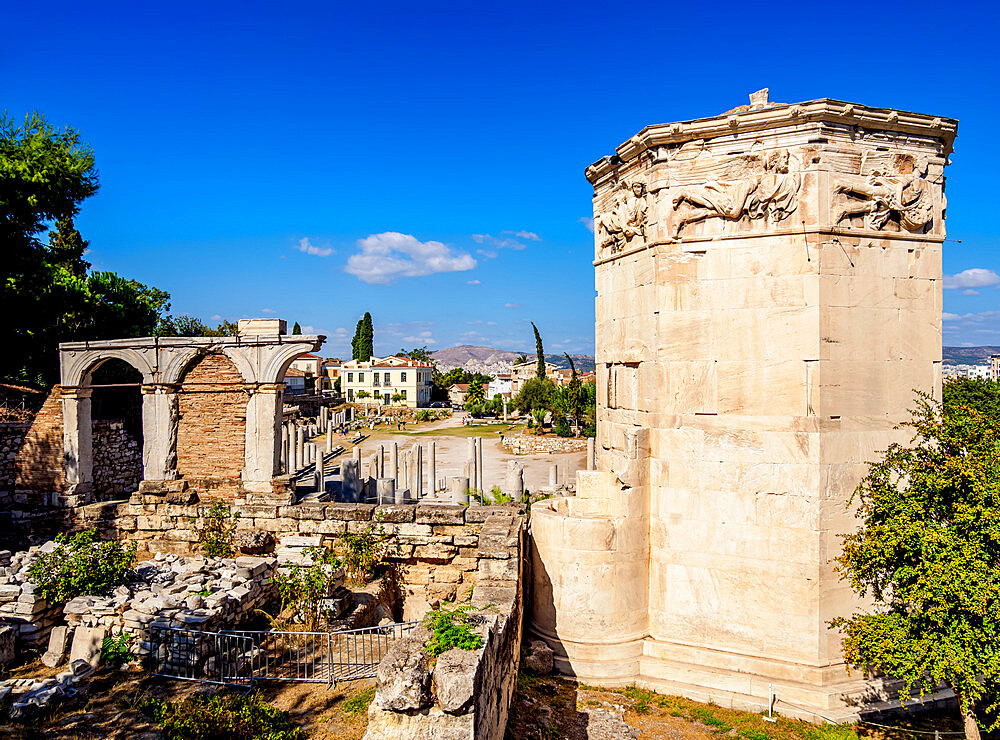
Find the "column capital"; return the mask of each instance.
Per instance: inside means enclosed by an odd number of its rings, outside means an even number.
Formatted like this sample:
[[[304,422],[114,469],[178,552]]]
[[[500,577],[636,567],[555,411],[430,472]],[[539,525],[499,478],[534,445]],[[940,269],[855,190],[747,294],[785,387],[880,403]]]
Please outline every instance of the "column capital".
[[[244,384],[244,389],[251,393],[260,393],[275,394],[282,393],[285,387],[284,382],[280,382],[276,383],[248,383]]]
[[[140,388],[142,394],[162,394],[177,393],[179,390],[179,385],[172,383],[143,383]]]
[[[66,399],[87,399],[92,396],[93,388],[85,386],[63,386],[60,390],[61,398]]]

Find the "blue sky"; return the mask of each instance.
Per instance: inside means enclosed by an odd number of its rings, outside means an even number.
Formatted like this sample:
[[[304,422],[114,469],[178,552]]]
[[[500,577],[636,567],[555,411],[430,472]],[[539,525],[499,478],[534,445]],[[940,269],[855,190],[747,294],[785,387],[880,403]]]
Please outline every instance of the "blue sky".
[[[1000,226],[997,221],[998,113],[997,9],[985,4],[906,3],[839,7],[802,3],[624,4],[244,3],[54,3],[7,5],[0,51],[0,105],[16,116],[37,108],[58,125],[73,125],[94,148],[101,177],[101,192],[85,203],[77,225],[91,244],[91,262],[171,292],[175,310],[207,321],[275,314],[329,336],[328,354],[346,354],[358,315],[369,309],[375,320],[377,354],[426,343],[432,350],[466,342],[520,350],[533,347],[529,320],[537,322],[550,351],[593,352],[593,238],[581,220],[591,215],[591,193],[582,170],[647,124],[713,115],[746,102],[748,92],[767,86],[773,100],[788,102],[828,97],[958,118],[961,126],[947,182],[949,239],[945,253],[945,344],[1000,344]]]

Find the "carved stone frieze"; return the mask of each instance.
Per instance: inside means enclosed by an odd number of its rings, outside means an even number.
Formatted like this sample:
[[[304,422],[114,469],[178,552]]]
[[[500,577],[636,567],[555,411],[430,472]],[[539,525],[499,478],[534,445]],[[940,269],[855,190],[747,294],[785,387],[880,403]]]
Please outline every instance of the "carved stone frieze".
[[[875,230],[902,230],[914,233],[924,233],[930,230],[934,217],[933,184],[927,179],[928,165],[925,159],[915,160],[911,157],[898,157],[891,168],[880,162],[867,171],[862,159],[861,174],[856,177],[840,179],[836,182],[834,188],[835,197],[840,196],[839,202],[834,209],[834,226],[846,221],[850,225],[855,219],[862,218],[864,228]]]
[[[594,227],[599,249],[603,253],[616,253],[621,251],[627,246],[641,246],[645,244],[648,213],[647,193],[645,184],[637,179],[630,180],[622,179],[614,192],[606,209],[595,218]]]
[[[712,218],[719,218],[731,221],[748,221],[763,220],[772,225],[786,219],[797,209],[801,180],[800,172],[792,169],[790,153],[786,150],[778,150],[766,155],[752,154],[742,158],[740,177],[732,179],[710,181],[704,185],[679,188],[672,193],[671,206],[673,213],[673,236],[679,236],[686,225]]]

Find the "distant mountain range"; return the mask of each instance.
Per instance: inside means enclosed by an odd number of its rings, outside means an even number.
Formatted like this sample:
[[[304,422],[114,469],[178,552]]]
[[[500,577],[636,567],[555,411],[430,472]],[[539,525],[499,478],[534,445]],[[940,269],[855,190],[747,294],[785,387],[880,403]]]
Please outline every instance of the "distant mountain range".
[[[537,356],[533,353],[513,351],[473,345],[462,345],[435,351],[431,356],[436,362],[439,370],[443,372],[455,367],[459,367],[469,371],[490,374],[508,372],[519,356],[523,354],[531,361]],[[594,368],[594,356],[570,354],[578,372],[591,372]],[[546,354],[546,361],[561,367],[568,367],[569,364],[563,354]]]
[[[985,365],[989,364],[991,355],[1000,355],[1000,346],[983,346],[961,347],[952,347],[944,346],[942,349],[943,363],[953,365],[965,364],[968,365]]]

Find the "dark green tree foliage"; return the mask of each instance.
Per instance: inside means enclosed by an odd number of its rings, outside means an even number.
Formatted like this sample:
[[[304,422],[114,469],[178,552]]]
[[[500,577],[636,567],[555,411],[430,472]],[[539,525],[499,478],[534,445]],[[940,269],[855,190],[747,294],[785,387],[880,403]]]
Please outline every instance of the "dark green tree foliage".
[[[292,335],[301,335],[302,331],[300,326],[298,322],[295,322],[293,326],[292,333]]]
[[[435,363],[431,356],[431,351],[425,346],[418,348],[414,348],[410,350],[400,349],[396,356],[410,358],[415,361],[427,363],[433,366]]]
[[[371,314],[367,311],[363,317],[357,322],[354,337],[352,341],[352,359],[358,360],[363,362],[370,360],[374,353],[373,342],[373,324]]]
[[[903,680],[902,697],[934,690],[942,682],[953,689],[960,704],[967,737],[980,737],[974,714],[978,707],[995,715],[1000,663],[1000,434],[992,417],[958,401],[954,388],[942,406],[922,395],[907,425],[916,431],[909,445],[892,444],[870,469],[853,496],[861,526],[856,533],[845,536],[843,552],[837,559],[842,576],[858,594],[871,596],[875,608],[832,620],[831,626],[843,630],[844,657],[850,666],[868,673],[882,673]]]
[[[110,273],[87,273],[89,266],[83,259],[87,244],[72,223],[81,203],[99,189],[93,152],[70,127],[61,131],[48,124],[40,114],[31,113],[20,126],[5,115],[0,116],[0,244],[3,250],[4,273],[0,288],[0,312],[9,319],[0,326],[0,339],[6,350],[0,354],[0,378],[44,386],[58,379],[58,342],[153,335],[161,314],[169,309],[169,294]],[[46,242],[39,237],[52,226]]]
[[[1000,382],[979,378],[955,378],[945,382],[943,386],[943,402],[946,409],[951,409],[961,405],[974,409],[984,416],[986,421],[1000,430]]]
[[[542,340],[539,331],[533,322],[531,322],[535,338],[537,364],[536,377],[540,379],[544,379],[546,375],[545,366],[545,359]]]
[[[196,317],[184,315],[178,317],[168,316],[162,319],[157,329],[157,336],[205,337],[210,336],[236,336],[238,332],[238,323],[224,320],[213,329]]]
[[[552,408],[556,390],[555,384],[550,379],[542,377],[535,377],[525,381],[514,401],[515,408],[522,413],[530,413],[537,409],[547,410]]]

